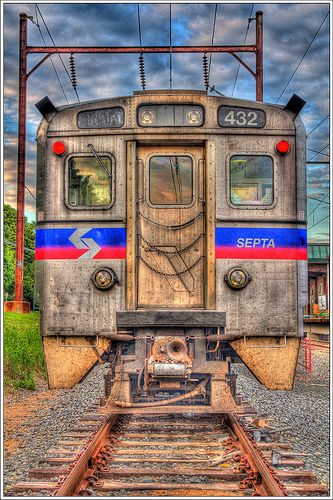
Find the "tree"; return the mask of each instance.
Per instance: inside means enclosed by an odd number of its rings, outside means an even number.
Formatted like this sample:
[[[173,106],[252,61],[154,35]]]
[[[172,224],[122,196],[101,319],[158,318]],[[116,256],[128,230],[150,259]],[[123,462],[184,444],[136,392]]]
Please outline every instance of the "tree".
[[[16,210],[9,205],[5,204],[4,207],[4,295],[6,300],[14,300],[15,263],[16,222]],[[34,290],[34,266],[35,232],[35,222],[29,222],[25,216],[24,243],[25,248],[24,255],[24,269],[23,292],[24,301],[25,300],[33,304]]]

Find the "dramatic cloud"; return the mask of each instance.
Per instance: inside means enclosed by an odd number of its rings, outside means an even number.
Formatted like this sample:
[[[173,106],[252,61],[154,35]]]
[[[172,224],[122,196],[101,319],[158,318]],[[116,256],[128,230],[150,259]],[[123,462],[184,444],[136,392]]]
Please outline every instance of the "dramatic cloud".
[[[295,92],[308,102],[301,114],[308,133],[329,114],[329,17],[325,18],[330,4],[315,3],[224,3],[218,2],[214,44],[243,44],[246,33],[248,45],[255,42],[255,23],[251,22],[248,29],[248,18],[258,10],[264,12],[264,101],[284,105]],[[73,3],[39,3],[39,8],[56,43],[60,45],[139,45],[137,4],[119,3]],[[18,46],[19,12],[25,12],[38,22],[47,44],[52,44],[43,22],[33,3],[22,4],[7,2],[3,6],[4,44],[4,113],[5,201],[15,206],[16,198],[15,190],[16,174],[17,134]],[[129,95],[140,87],[137,55],[91,55],[77,54],[76,59],[79,97],[84,101],[121,95]],[[33,105],[46,94],[58,106],[76,102],[76,97],[59,57],[55,55],[51,59],[59,74],[66,98],[57,80],[50,59],[29,78],[27,110],[27,187],[35,193],[35,133],[41,117]],[[211,43],[215,3],[190,3],[173,2],[172,7],[172,45],[202,45]],[[213,54],[211,63],[210,84],[223,94],[246,99],[255,99],[255,80],[228,54]],[[140,4],[142,36],[142,45],[169,45],[169,4],[165,3]],[[203,89],[202,60],[200,55],[177,55],[173,54],[173,88]],[[169,88],[169,55],[145,55],[147,88]],[[327,160],[329,152],[329,118],[308,137],[308,160],[318,161]],[[308,195],[321,200],[328,192],[328,165],[308,165]],[[310,219],[309,226],[321,220],[328,212],[328,204],[322,203],[315,209],[317,202],[309,197],[308,214],[315,210]],[[327,219],[310,229],[310,238],[327,239],[328,223]],[[44,45],[36,25],[28,22],[28,45]],[[34,199],[26,192],[26,212],[30,219],[34,217]],[[254,68],[254,55],[248,54],[243,57],[247,64]],[[41,56],[29,56],[30,69]],[[68,69],[68,54],[61,56]],[[298,70],[288,84],[289,79],[299,64]],[[304,59],[300,62],[307,49]]]

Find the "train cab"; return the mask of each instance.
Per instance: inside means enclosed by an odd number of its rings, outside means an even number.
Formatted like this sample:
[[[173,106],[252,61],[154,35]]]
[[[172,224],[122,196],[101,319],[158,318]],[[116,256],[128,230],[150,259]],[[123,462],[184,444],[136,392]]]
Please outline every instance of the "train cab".
[[[41,329],[50,388],[73,387],[98,362],[109,361],[105,393],[110,408],[164,407],[172,411],[183,411],[185,406],[200,411],[232,411],[236,404],[232,361],[241,360],[267,389],[291,390],[293,385],[302,329],[302,309],[307,300],[307,277],[305,131],[297,112],[279,105],[207,95],[205,91],[184,90],[136,91],[132,96],[107,99],[58,108],[47,106],[47,98],[36,105],[44,116],[38,130],[36,265],[37,290],[41,312]]]

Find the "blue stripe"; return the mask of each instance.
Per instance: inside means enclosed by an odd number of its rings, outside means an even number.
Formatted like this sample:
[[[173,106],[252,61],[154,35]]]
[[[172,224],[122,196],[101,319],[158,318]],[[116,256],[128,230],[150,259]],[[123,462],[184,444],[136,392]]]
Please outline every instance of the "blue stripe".
[[[36,229],[36,248],[52,248],[63,247],[76,248],[74,244],[68,238],[75,232],[77,228],[55,228],[49,229]],[[117,246],[121,247],[126,246],[126,228],[93,228],[91,229],[87,228],[87,232],[82,235],[81,238],[92,238],[100,247]]]
[[[273,240],[275,248],[307,248],[307,233],[306,229],[288,228],[249,228],[239,227],[235,228],[229,227],[217,227],[215,232],[216,238],[216,246],[229,247],[234,247],[245,246],[259,248],[266,248],[270,240]]]

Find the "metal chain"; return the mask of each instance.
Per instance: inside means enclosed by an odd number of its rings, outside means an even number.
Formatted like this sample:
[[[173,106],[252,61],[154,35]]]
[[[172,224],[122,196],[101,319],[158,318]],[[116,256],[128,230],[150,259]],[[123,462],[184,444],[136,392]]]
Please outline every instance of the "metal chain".
[[[167,229],[174,229],[174,230],[178,229],[183,228],[191,224],[201,217],[202,217],[203,213],[204,212],[201,212],[192,219],[182,224],[176,225],[165,225],[152,220],[147,217],[139,211],[138,210],[137,214],[153,225]]]
[[[149,264],[146,260],[141,257],[143,256],[139,256],[140,260],[151,270],[157,274],[162,276],[169,277],[173,277],[180,276],[188,272],[196,266],[200,261],[200,260],[204,258],[205,257],[201,256],[190,266],[185,269],[185,270],[173,273],[169,273],[163,272],[157,270]]]
[[[152,249],[158,253],[164,255],[173,255],[180,254],[186,251],[194,246],[204,235],[202,232],[194,241],[187,246],[179,250],[167,251],[162,250],[149,242],[144,236],[140,235],[140,236],[145,243]]]

